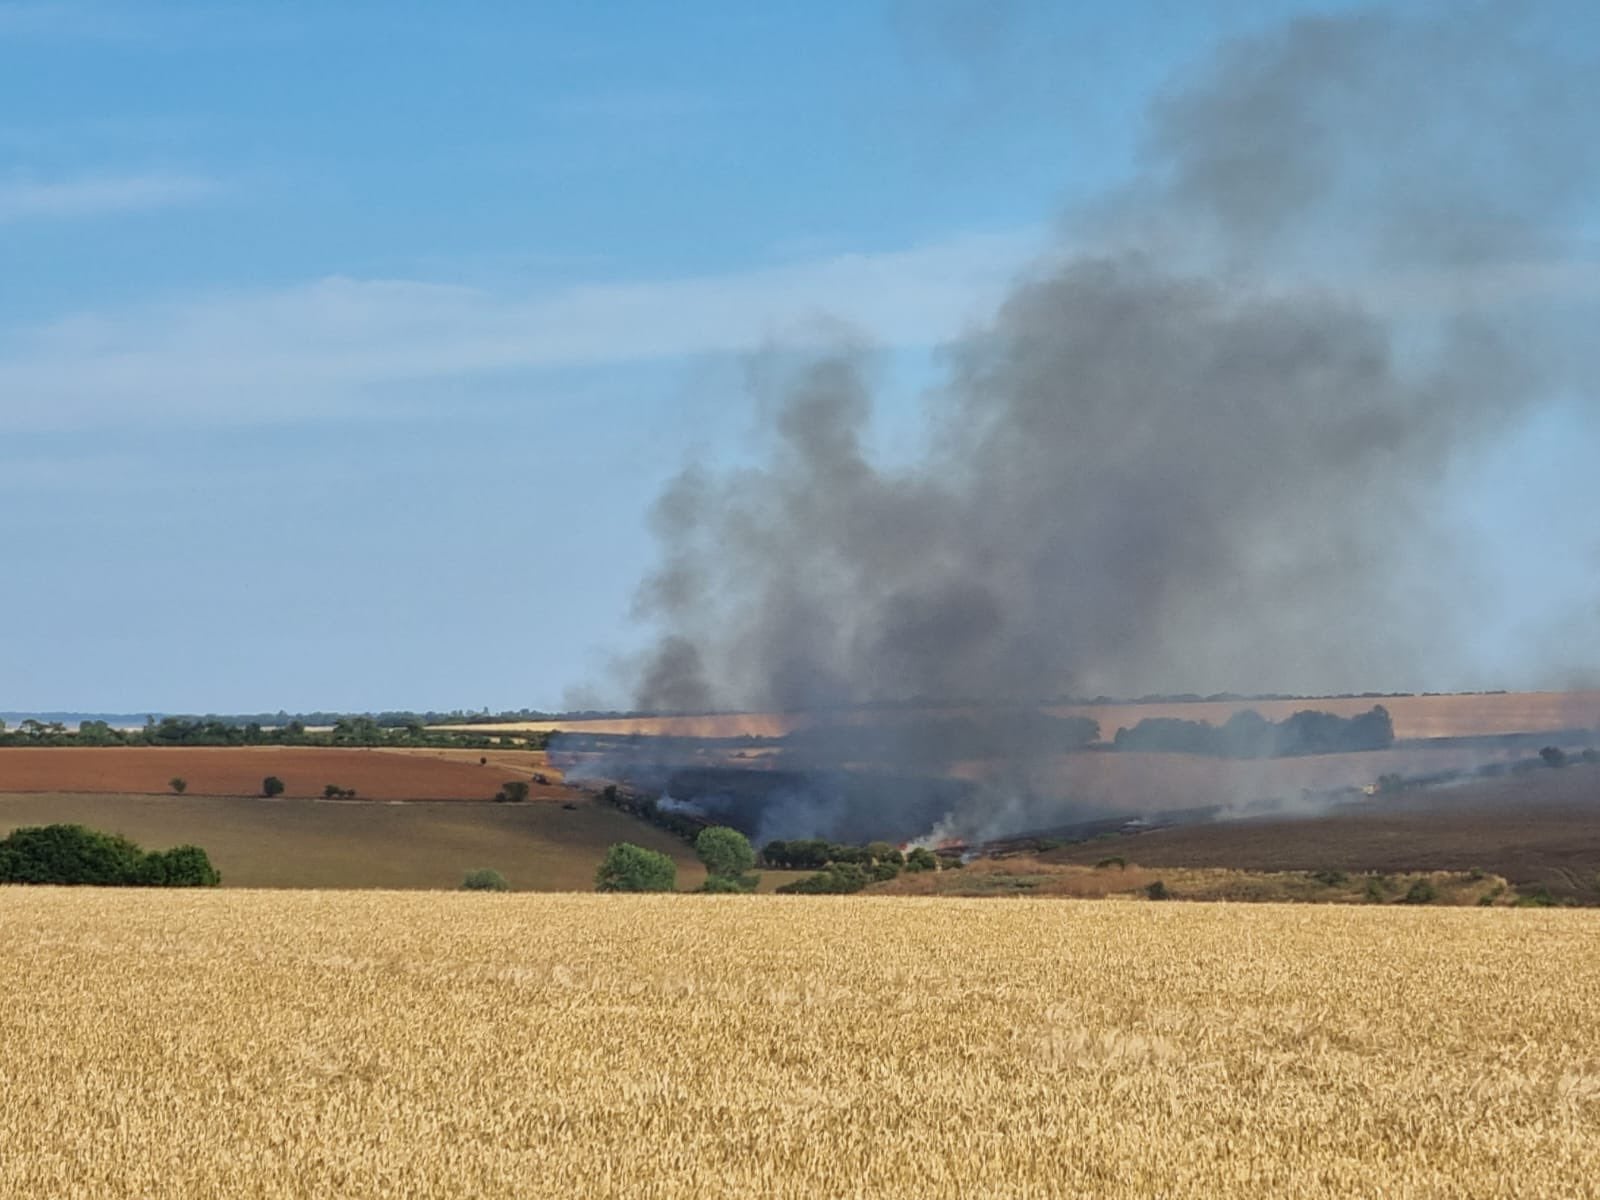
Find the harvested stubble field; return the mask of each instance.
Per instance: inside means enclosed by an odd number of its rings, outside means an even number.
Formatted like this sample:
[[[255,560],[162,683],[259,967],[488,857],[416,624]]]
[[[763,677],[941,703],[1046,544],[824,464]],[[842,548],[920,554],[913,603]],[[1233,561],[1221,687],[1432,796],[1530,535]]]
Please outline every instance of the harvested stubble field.
[[[450,801],[379,803],[237,797],[88,794],[0,795],[0,837],[15,827],[68,822],[125,835],[152,850],[190,842],[204,847],[223,876],[223,887],[320,888],[454,888],[469,869],[488,867],[500,870],[516,890],[557,891],[589,890],[609,844],[627,840],[667,854],[679,863],[679,887],[697,887],[705,875],[689,844],[603,804],[574,797],[572,809],[551,803],[503,804]]]
[[[0,1127],[0,1194],[38,1196],[908,1196],[1593,1196],[1600,1165],[1600,917],[1579,912],[836,898],[112,892],[0,888],[0,1025],[6,1049]]]

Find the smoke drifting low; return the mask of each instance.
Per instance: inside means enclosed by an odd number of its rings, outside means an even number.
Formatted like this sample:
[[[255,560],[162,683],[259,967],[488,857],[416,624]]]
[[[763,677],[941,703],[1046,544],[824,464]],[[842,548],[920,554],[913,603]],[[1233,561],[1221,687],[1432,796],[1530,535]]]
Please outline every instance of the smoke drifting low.
[[[851,345],[794,365],[759,465],[730,473],[691,463],[655,510],[663,562],[641,590],[640,611],[661,633],[638,678],[637,705],[647,710],[812,709],[914,698],[1008,706],[1066,694],[1243,691],[1329,692],[1456,685],[1474,567],[1437,496],[1448,471],[1552,401],[1590,386],[1553,299],[1511,285],[1570,255],[1569,232],[1594,194],[1593,114],[1599,72],[1542,52],[1503,6],[1457,6],[1438,24],[1376,14],[1305,19],[1221,50],[1199,73],[1153,101],[1137,178],[1066,221],[1062,245],[1045,254],[988,324],[946,351],[947,379],[927,400],[930,450],[912,466],[883,467],[869,455],[871,352]]]

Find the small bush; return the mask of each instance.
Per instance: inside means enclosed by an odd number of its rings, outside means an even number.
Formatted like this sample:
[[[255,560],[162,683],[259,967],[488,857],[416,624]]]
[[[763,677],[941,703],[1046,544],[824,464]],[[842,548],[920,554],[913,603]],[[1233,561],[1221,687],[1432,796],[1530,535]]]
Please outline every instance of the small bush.
[[[1483,880],[1486,876],[1486,872],[1480,867],[1473,867],[1468,872],[1467,876],[1469,881],[1476,882]]]
[[[1095,865],[1095,869],[1099,870],[1112,868],[1125,869],[1127,865],[1125,858],[1121,856],[1111,856],[1100,860]]]
[[[531,786],[525,781],[516,780],[504,783],[494,798],[496,802],[509,803],[520,803],[528,800]]]
[[[1548,746],[1541,749],[1540,756],[1546,766],[1554,768],[1565,768],[1568,764],[1568,757],[1564,750],[1556,746]]]
[[[1417,905],[1432,903],[1438,898],[1437,890],[1433,883],[1426,879],[1419,879],[1412,884],[1402,899],[1400,903]]]
[[[1161,879],[1148,884],[1144,890],[1149,900],[1160,901],[1172,899],[1172,893]]]
[[[1332,887],[1344,886],[1348,882],[1348,875],[1341,870],[1333,869],[1323,869],[1313,873],[1311,878],[1325,886]]]
[[[666,855],[629,843],[618,843],[611,846],[596,874],[596,890],[606,892],[661,892],[674,890],[676,885],[676,864]]]
[[[169,782],[169,786],[174,793],[181,795],[187,790],[187,780],[181,777],[173,777]]]
[[[221,877],[204,850],[194,845],[183,845],[167,850],[146,854],[138,869],[136,880],[140,886],[173,887],[212,887],[220,885]]]
[[[491,868],[480,868],[467,872],[461,885],[461,890],[505,892],[510,890],[509,883],[499,871]]]
[[[850,894],[861,891],[870,881],[869,875],[859,865],[848,863],[833,865],[818,873],[784,885],[777,889],[781,894]]]
[[[285,790],[285,783],[276,776],[268,776],[262,782],[262,795],[268,798],[273,798],[282,794]]]
[[[727,875],[709,875],[698,891],[703,893],[714,894],[742,894],[754,891],[759,879],[756,875],[731,876]]]
[[[912,872],[918,872],[937,869],[939,865],[937,857],[928,849],[924,847],[914,847],[905,855],[905,870]]]
[[[1377,878],[1369,878],[1364,891],[1365,899],[1372,903],[1384,903],[1387,899],[1386,891]]]

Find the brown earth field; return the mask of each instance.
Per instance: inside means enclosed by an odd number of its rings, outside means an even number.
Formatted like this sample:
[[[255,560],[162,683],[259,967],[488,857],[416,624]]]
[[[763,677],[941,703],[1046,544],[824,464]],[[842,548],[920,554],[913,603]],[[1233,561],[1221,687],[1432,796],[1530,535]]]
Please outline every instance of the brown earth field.
[[[362,800],[491,800],[503,782],[518,779],[529,782],[532,800],[567,800],[572,795],[540,752],[499,750],[480,752],[309,747],[0,747],[0,793],[50,792],[115,793],[168,793],[173,777],[185,778],[190,794],[212,796],[259,796],[265,776],[278,776],[285,784],[285,798],[321,797],[327,784],[356,789],[358,805]],[[543,786],[532,781],[534,772],[546,774],[551,782]]]
[[[1250,708],[1275,721],[1305,708],[1351,716],[1381,703],[1392,714],[1398,739],[1469,737],[1499,734],[1600,727],[1600,691],[1583,691],[1477,694],[1256,701],[1251,700],[1131,704],[1050,706],[1047,711],[1060,716],[1085,715],[1099,722],[1104,737],[1110,739],[1118,727],[1130,727],[1147,718],[1172,717],[1220,724],[1237,712]],[[781,736],[816,719],[803,714],[755,713],[680,717],[641,717],[537,721],[500,725],[466,725],[455,727],[490,732],[541,732],[556,729],[572,732],[693,737]],[[865,722],[906,716],[904,709],[828,714],[826,720]]]
[[[1517,776],[1379,797],[1314,816],[1227,820],[1134,833],[1053,850],[1041,856],[1049,862],[1093,863],[1115,854],[1143,867],[1221,867],[1259,871],[1309,871],[1326,870],[1395,872],[1484,870],[1504,877],[1523,892],[1545,888],[1553,896],[1600,902],[1600,767],[1577,765],[1561,770],[1543,768]]]
[[[626,840],[669,855],[679,864],[678,887],[687,891],[701,884],[705,874],[688,843],[598,802],[574,797],[571,810],[558,804],[475,804],[450,801],[369,804],[281,798],[88,794],[0,795],[0,837],[21,826],[71,822],[126,836],[151,851],[185,843],[203,846],[223,877],[223,887],[344,889],[349,888],[435,889],[459,887],[466,871],[486,867],[501,871],[515,891],[593,891],[595,872],[610,844]],[[769,891],[798,873],[766,872],[760,890]]]

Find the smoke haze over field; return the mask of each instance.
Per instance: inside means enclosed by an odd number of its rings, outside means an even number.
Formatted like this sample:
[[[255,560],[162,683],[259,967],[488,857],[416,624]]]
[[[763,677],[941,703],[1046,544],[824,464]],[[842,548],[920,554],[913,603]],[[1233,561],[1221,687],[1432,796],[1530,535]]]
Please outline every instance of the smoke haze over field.
[[[1220,49],[1210,63],[1153,100],[1136,178],[1068,219],[1062,245],[1043,256],[989,323],[947,351],[946,380],[926,398],[931,449],[910,466],[883,467],[870,456],[872,352],[860,345],[772,368],[784,377],[759,464],[731,474],[690,464],[656,508],[663,560],[640,592],[640,612],[661,634],[638,674],[637,703],[643,709],[804,708],[916,697],[1006,704],[1065,694],[1297,690],[1303,693],[1460,685],[1463,641],[1486,615],[1472,607],[1481,565],[1438,502],[1452,469],[1508,438],[1549,404],[1593,401],[1591,365],[1557,303],[1593,281],[1560,275],[1579,257],[1572,238],[1594,198],[1595,71],[1532,48],[1507,5],[1456,5],[1437,23],[1377,13],[1310,18]]]

